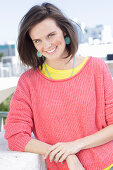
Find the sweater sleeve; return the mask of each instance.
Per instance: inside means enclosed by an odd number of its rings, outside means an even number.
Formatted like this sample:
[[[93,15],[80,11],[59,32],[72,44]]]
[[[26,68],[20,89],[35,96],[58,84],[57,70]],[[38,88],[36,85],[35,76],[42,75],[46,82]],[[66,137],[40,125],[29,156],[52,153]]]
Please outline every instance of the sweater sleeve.
[[[8,141],[8,145],[10,150],[20,151],[24,152],[25,145],[32,139],[31,134],[31,133],[33,129],[33,119],[31,106],[30,93],[30,89],[28,84],[30,84],[26,81],[26,77],[23,73],[20,78],[15,92],[11,100],[10,105],[10,110],[7,117],[5,127],[4,125],[5,133],[5,137]]]
[[[107,125],[109,125],[113,124],[113,83],[112,76],[105,62],[104,63],[104,91],[105,105],[105,118]]]

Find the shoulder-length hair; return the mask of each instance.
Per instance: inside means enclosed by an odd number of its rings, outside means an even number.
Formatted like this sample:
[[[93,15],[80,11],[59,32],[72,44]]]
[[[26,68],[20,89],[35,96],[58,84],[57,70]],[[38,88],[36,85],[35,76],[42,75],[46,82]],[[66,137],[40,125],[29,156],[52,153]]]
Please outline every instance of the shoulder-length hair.
[[[64,16],[60,9],[59,9],[54,5],[50,3],[42,3],[42,5],[36,5],[31,8],[24,16],[21,20],[20,23],[19,33],[18,38],[18,45],[17,47],[20,58],[20,59],[24,65],[31,66],[35,71],[37,67],[41,66],[42,69],[42,65],[45,60],[45,57],[43,56],[40,58],[37,57],[37,51],[29,35],[29,32],[31,28],[42,21],[47,18],[51,18],[51,19],[55,20],[55,21],[57,25],[62,31],[66,33],[66,36],[69,36],[71,41],[72,42],[68,45],[66,45],[67,50],[68,52],[68,56],[66,56],[66,58],[70,56],[71,54],[71,58],[74,56],[77,51],[78,47],[78,36],[77,31],[69,19]]]

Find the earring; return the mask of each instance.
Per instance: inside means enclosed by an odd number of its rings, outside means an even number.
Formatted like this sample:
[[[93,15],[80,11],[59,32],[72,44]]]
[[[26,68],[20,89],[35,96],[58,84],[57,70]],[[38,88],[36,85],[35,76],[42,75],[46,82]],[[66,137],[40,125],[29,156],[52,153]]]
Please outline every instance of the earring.
[[[42,57],[42,54],[38,51],[37,50],[37,55],[39,58]]]
[[[65,42],[68,46],[71,42],[70,37],[68,36],[66,36],[65,38]]]

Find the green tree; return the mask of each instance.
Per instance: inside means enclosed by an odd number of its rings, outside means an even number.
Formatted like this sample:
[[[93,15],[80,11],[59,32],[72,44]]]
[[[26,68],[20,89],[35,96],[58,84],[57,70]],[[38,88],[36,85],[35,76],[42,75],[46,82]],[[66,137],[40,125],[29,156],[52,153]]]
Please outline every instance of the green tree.
[[[4,55],[4,53],[0,53],[0,62],[1,60]]]
[[[9,96],[5,101],[0,104],[0,111],[9,111],[10,109],[10,102],[13,94]]]
[[[0,104],[0,111],[5,111],[9,112],[10,108],[10,102],[13,94],[9,96],[5,101]],[[6,120],[5,116],[3,119],[4,125],[6,121]]]

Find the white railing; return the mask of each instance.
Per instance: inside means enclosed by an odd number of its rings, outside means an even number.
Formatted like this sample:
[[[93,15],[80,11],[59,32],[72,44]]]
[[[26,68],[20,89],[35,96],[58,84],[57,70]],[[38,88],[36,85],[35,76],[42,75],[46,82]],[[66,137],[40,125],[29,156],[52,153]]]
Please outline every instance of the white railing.
[[[47,170],[47,166],[45,161],[43,157],[44,156],[38,155],[40,154],[35,154],[26,152],[22,152],[10,151],[8,148],[8,144],[7,140],[4,139],[4,132],[1,132],[0,135],[0,170]]]
[[[26,152],[22,152],[10,151],[8,148],[8,143],[6,139],[4,137],[4,127],[3,127],[4,125],[3,118],[6,118],[8,114],[8,112],[6,112],[0,111],[0,170],[47,170],[47,166],[45,161],[43,157],[39,154],[35,154]],[[34,137],[33,135],[32,133],[32,137]]]

